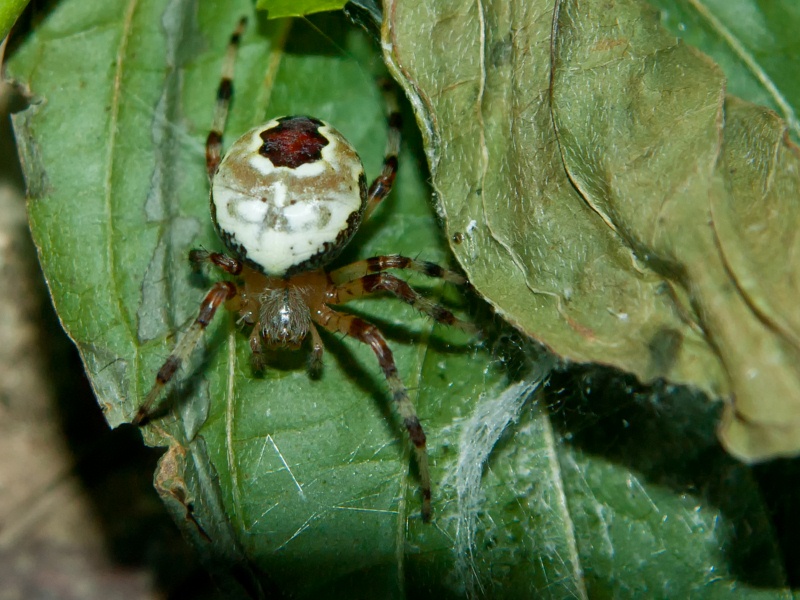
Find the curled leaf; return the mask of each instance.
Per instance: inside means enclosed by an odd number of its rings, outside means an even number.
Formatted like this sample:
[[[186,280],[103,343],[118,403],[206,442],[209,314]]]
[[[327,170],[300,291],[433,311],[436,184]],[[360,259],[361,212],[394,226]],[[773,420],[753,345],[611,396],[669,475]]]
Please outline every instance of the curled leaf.
[[[706,57],[662,30],[655,11],[636,2],[608,3],[579,3],[567,0],[558,3],[553,42],[553,117],[568,174],[589,205],[633,249],[638,260],[678,288],[685,312],[701,328],[724,365],[736,403],[729,408],[720,433],[729,450],[743,459],[754,460],[800,452],[800,379],[798,338],[787,325],[793,309],[780,298],[795,297],[800,257],[794,250],[796,233],[780,222],[796,222],[799,204],[795,148],[785,140],[784,127],[774,118],[772,136],[762,110],[749,115],[742,102],[734,100],[726,112],[724,78],[720,69]],[[775,295],[775,302],[768,307],[762,299]],[[761,271],[759,279],[741,277]],[[773,260],[779,251],[787,260]]]
[[[716,395],[729,390],[720,361],[700,332],[676,306],[664,278],[640,262],[626,239],[589,205],[567,177],[552,121],[550,101],[550,50],[552,4],[546,1],[499,5],[483,14],[478,6],[465,5],[436,19],[425,20],[419,33],[413,11],[426,11],[405,3],[392,4],[387,35],[392,60],[416,102],[418,118],[426,135],[439,207],[446,220],[452,247],[477,290],[510,322],[571,361],[608,363],[636,374],[645,381],[660,378],[695,385]],[[578,87],[570,101],[588,117],[594,101],[586,89]],[[613,78],[607,84],[624,94],[626,80]],[[611,43],[610,51],[621,52],[624,42],[618,48]]]

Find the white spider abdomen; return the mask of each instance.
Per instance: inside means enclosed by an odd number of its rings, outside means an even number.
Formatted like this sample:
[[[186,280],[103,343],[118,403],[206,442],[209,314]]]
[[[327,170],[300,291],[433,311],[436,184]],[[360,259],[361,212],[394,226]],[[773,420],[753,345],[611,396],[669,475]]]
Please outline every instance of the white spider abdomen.
[[[248,131],[234,143],[222,159],[211,185],[211,212],[219,235],[229,250],[267,276],[283,276],[320,267],[337,256],[358,228],[365,205],[367,192],[363,165],[355,150],[339,132],[326,123],[309,117],[281,117]]]

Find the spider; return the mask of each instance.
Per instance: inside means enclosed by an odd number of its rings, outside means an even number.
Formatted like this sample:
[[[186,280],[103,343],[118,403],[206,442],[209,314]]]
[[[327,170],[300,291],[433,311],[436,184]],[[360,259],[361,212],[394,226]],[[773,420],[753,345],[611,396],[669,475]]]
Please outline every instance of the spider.
[[[157,397],[193,351],[221,304],[238,314],[241,322],[252,327],[249,339],[254,365],[261,366],[264,345],[298,349],[308,335],[311,339],[310,369],[320,368],[324,346],[318,328],[350,336],[372,348],[391,392],[392,400],[414,446],[420,481],[423,522],[431,518],[431,487],[426,448],[426,436],[395,365],[392,352],[377,327],[361,318],[331,308],[346,301],[386,291],[438,321],[475,334],[476,328],[416,292],[404,280],[385,272],[389,269],[406,269],[458,284],[466,283],[463,277],[432,263],[397,255],[376,256],[327,272],[324,267],[340,254],[362,223],[391,191],[397,168],[401,121],[394,95],[387,90],[389,135],[382,171],[368,188],[361,160],[351,144],[329,124],[308,116],[278,117],[243,134],[221,158],[222,138],[233,91],[233,75],[238,45],[247,21],[242,19],[232,34],[224,58],[211,131],[206,142],[206,164],[210,187],[210,210],[215,229],[229,253],[225,254],[195,249],[189,255],[194,266],[211,265],[232,277],[215,283],[201,303],[199,313],[159,370],[154,384],[132,421],[138,425],[147,421]]]

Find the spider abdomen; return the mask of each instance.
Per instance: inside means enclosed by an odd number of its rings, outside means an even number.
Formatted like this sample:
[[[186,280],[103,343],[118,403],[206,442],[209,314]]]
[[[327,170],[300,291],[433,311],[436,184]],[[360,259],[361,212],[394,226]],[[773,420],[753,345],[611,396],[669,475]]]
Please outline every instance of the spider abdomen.
[[[228,249],[259,271],[269,276],[285,276],[322,266],[337,256],[358,228],[367,198],[366,182],[362,163],[354,148],[339,132],[325,122],[308,117],[296,116],[278,118],[247,132],[232,145],[221,161],[212,181],[211,192],[211,212],[216,229]]]

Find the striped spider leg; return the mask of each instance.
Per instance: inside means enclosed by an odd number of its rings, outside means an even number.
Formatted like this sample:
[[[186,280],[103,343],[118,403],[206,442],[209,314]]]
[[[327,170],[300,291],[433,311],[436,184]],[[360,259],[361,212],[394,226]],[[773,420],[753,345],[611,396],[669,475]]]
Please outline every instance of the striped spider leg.
[[[197,318],[183,336],[157,373],[155,383],[131,420],[135,424],[143,424],[148,418],[153,406],[164,388],[187,359],[202,337],[203,332],[215,315],[220,305],[233,298],[237,292],[236,286],[229,282],[217,282],[209,291],[201,304],[201,308]],[[206,140],[206,161],[209,180],[211,180],[219,164],[222,144],[222,136],[233,91],[232,85],[237,48],[247,23],[246,18],[241,18],[230,38],[223,63],[221,80],[218,87],[212,126]],[[242,270],[242,264],[237,260],[218,253],[207,253],[200,259],[197,250],[193,250],[189,258],[196,264],[208,259],[224,270],[237,276]]]
[[[201,340],[203,332],[223,304],[252,329],[248,338],[256,366],[262,364],[262,348],[279,346],[297,350],[310,334],[312,370],[320,368],[324,344],[317,328],[349,336],[372,348],[388,385],[395,407],[414,446],[423,501],[422,517],[427,523],[431,516],[431,487],[425,433],[396,367],[392,352],[378,328],[365,320],[332,308],[352,300],[386,291],[438,322],[472,333],[477,329],[414,290],[407,282],[386,271],[391,269],[413,271],[458,285],[466,283],[462,276],[434,264],[397,255],[385,255],[359,261],[329,272],[324,268],[340,254],[362,222],[391,191],[397,170],[401,119],[389,84],[382,86],[387,99],[389,132],[382,172],[368,187],[361,160],[351,144],[329,124],[312,117],[294,116],[275,118],[244,133],[222,156],[222,139],[233,88],[235,53],[246,23],[242,20],[232,35],[224,59],[211,132],[206,145],[207,172],[211,183],[210,205],[212,221],[228,253],[193,250],[189,256],[194,265],[213,265],[231,278],[215,284],[204,298],[198,316],[156,374],[156,381],[133,419],[137,423],[145,423],[162,391]]]

